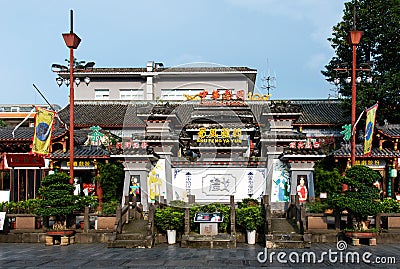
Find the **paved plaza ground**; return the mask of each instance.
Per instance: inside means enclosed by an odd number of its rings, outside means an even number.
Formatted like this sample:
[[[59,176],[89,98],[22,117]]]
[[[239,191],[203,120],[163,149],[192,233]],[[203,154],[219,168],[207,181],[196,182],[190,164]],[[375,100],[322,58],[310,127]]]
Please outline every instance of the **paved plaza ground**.
[[[244,267],[249,268],[255,267],[284,268],[288,267],[297,268],[376,268],[400,268],[400,245],[357,246],[349,246],[342,250],[342,245],[339,251],[336,244],[313,244],[310,249],[297,250],[267,249],[269,258],[274,250],[273,263],[268,260],[264,262],[258,262],[257,255],[262,261],[266,255],[259,255],[260,251],[264,254],[264,248],[260,245],[252,246],[241,244],[235,249],[193,249],[181,248],[177,245],[169,245],[163,244],[151,249],[133,249],[109,248],[104,244],[77,244],[66,246],[46,246],[42,244],[25,244],[5,243],[0,245],[0,268],[133,268],[229,268],[233,267],[240,268]],[[316,256],[316,264],[307,258],[311,257],[314,252]],[[387,262],[380,265],[376,262]],[[298,256],[299,262],[295,262]],[[356,257],[360,257],[358,263]],[[302,262],[302,255],[305,261]],[[287,263],[280,263],[287,260]],[[396,260],[391,260],[392,256]]]

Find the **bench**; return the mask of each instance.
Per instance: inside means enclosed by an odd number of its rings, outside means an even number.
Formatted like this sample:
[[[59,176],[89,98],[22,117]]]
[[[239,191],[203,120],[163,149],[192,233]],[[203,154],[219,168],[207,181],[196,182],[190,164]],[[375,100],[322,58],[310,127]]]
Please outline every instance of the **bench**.
[[[224,222],[223,221],[223,217],[221,213],[220,212],[208,213],[207,213],[200,212],[195,214],[194,221],[196,223],[200,223],[200,235],[217,235],[218,233],[218,223]]]

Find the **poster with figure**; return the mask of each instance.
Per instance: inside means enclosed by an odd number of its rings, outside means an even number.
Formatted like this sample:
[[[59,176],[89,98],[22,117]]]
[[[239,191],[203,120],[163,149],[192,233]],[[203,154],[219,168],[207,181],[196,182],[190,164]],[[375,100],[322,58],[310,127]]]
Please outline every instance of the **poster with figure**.
[[[285,164],[279,160],[274,160],[273,163],[272,179],[271,190],[271,202],[288,202],[290,197],[290,175],[289,170]]]
[[[133,201],[133,197],[135,197],[137,203],[141,201],[140,188],[140,176],[138,175],[133,175],[135,176],[131,176],[130,189],[129,193],[130,201]]]
[[[156,162],[158,163],[153,167],[149,173],[147,180],[148,186],[148,201],[152,203],[161,196],[166,196],[166,185],[165,164],[165,159],[160,159]]]
[[[308,190],[307,188],[308,184],[307,180],[307,176],[303,175],[299,175],[297,179],[297,194],[299,197],[299,202],[302,203],[306,202],[308,198]]]

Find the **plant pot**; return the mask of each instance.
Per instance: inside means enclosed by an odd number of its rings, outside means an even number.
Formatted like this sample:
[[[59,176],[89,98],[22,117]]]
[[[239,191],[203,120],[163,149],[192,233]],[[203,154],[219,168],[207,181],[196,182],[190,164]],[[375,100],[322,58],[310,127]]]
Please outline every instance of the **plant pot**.
[[[247,230],[247,243],[252,245],[255,244],[256,240],[256,230]]]
[[[346,231],[345,234],[345,236],[353,238],[359,238],[357,239],[368,238],[374,238],[378,235],[377,234],[376,232],[372,232],[354,231]]]
[[[167,238],[168,244],[175,244],[176,242],[176,230],[167,230]]]

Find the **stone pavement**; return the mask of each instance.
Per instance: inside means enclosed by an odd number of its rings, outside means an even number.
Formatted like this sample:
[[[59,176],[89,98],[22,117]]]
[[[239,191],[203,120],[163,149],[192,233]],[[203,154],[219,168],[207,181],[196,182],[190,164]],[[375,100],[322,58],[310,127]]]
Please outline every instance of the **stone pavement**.
[[[162,244],[150,249],[129,249],[107,248],[106,244],[77,244],[66,246],[46,246],[42,244],[31,244],[1,243],[0,248],[0,268],[133,268],[229,268],[233,267],[240,268],[244,267],[249,268],[255,267],[284,268],[288,267],[297,268],[370,268],[374,267],[383,268],[400,268],[400,245],[356,246],[348,246],[345,250],[342,245],[339,252],[337,244],[313,244],[310,249],[301,249],[297,250],[283,249],[267,250],[268,256],[272,257],[273,261],[268,260],[261,264],[257,259],[257,255],[265,250],[259,245],[251,246],[240,243],[236,249],[193,249],[181,248],[177,245],[170,245]],[[312,253],[316,254],[316,264],[313,264]],[[363,256],[365,261],[371,261],[370,265],[362,260]],[[377,264],[378,261],[386,262],[386,264]],[[265,255],[260,255],[260,259],[264,259]],[[286,264],[279,262],[279,260],[288,262]],[[390,257],[395,257],[392,262]],[[299,262],[295,261],[299,256]],[[322,255],[323,251],[327,254]],[[271,256],[274,250],[275,254]],[[359,262],[356,261],[359,256]]]

